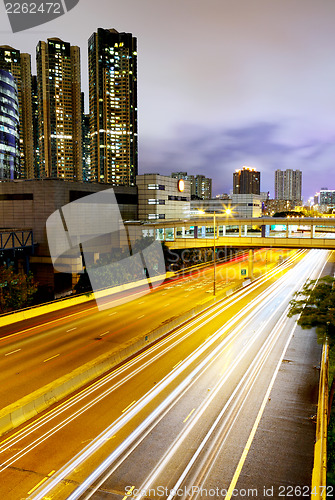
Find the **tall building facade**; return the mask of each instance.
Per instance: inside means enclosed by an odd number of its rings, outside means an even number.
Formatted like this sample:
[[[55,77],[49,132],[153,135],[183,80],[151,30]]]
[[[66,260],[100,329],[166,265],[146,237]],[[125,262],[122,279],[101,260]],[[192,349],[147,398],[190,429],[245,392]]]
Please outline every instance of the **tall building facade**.
[[[37,76],[32,74],[32,124],[33,140],[34,162],[34,173],[33,178],[37,179],[41,178],[40,160],[39,151],[39,135],[38,131],[39,121],[39,114],[38,97]]]
[[[82,150],[83,160],[82,175],[83,181],[87,182],[91,182],[91,171],[90,148],[90,133],[89,120],[90,122],[89,114],[83,114],[82,121]]]
[[[93,33],[88,42],[89,94],[90,129],[91,141],[91,181],[109,183],[119,185],[135,185],[138,165],[137,114],[137,39],[130,33],[120,33],[113,29],[100,29]]]
[[[82,128],[81,95],[80,48],[57,38],[49,38],[47,42],[39,41],[36,54],[39,120],[38,119],[39,143],[40,177],[62,178],[66,180],[82,180]]]
[[[18,92],[16,82],[12,74],[4,70],[0,69],[0,154],[0,179],[14,179],[19,177],[20,158],[19,145],[19,107]]]
[[[302,173],[300,170],[296,170],[288,169],[284,171],[277,169],[275,172],[275,199],[282,200],[289,200],[295,202],[301,201],[302,197]]]
[[[34,178],[34,150],[33,139],[32,116],[31,61],[31,56],[9,46],[0,46],[0,67],[5,70],[11,73],[15,79],[18,93],[19,113],[19,134],[20,156],[20,164],[18,168],[18,176],[21,178]]]
[[[233,177],[233,194],[260,194],[260,172],[253,168],[245,166],[244,165],[242,169],[238,169],[234,172]]]

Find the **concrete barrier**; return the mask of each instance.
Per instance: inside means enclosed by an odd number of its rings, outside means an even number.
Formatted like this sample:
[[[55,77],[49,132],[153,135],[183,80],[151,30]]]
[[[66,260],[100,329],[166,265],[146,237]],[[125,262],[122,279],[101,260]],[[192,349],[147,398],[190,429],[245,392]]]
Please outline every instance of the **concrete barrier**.
[[[60,299],[44,304],[25,309],[11,313],[7,313],[0,316],[0,328],[8,325],[43,315],[53,312],[93,301],[99,298],[111,296],[123,291],[137,288],[148,284],[148,280],[151,284],[169,277],[174,273],[167,273],[167,275],[162,275],[152,278],[140,280],[136,282],[127,283],[125,284],[110,288],[99,290],[93,293],[81,294],[77,296],[73,296]]]
[[[327,432],[328,410],[328,377],[329,355],[329,347],[326,342],[323,347],[319,384],[318,405],[317,415],[316,438],[314,450],[314,462],[312,476],[311,495],[311,499],[315,500],[326,499],[327,495],[326,481],[327,465]]]

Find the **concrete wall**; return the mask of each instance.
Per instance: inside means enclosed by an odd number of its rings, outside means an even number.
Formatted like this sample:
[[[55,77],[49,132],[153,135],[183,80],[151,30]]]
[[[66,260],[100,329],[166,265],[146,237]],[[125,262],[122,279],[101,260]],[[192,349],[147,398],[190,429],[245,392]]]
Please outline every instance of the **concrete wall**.
[[[137,176],[136,181],[138,189],[139,209],[138,214],[140,220],[148,221],[148,220],[177,219],[181,219],[189,216],[190,208],[190,182],[185,180],[185,189],[182,193],[178,189],[178,179],[166,176],[162,176],[158,174],[144,174]],[[153,186],[158,188],[152,189]]]
[[[47,285],[54,288],[54,272],[50,256],[46,232],[46,221],[51,214],[68,203],[82,197],[107,189],[113,188],[116,196],[122,217],[126,219],[137,219],[137,187],[115,186],[107,184],[76,182],[64,181],[60,179],[42,179],[40,180],[20,180],[0,183],[0,228],[32,229],[36,246],[34,255],[30,257],[30,265],[40,285]]]

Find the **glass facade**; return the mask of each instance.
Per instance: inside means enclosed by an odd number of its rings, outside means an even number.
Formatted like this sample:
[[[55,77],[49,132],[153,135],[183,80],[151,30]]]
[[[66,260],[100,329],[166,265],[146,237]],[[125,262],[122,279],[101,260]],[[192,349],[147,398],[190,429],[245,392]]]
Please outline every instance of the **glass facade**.
[[[14,179],[19,177],[20,161],[19,138],[19,106],[17,85],[12,74],[4,70],[0,70],[0,179]]]
[[[33,138],[32,115],[32,88],[31,84],[32,80],[31,69],[31,56],[7,45],[4,45],[0,47],[0,68],[9,72],[14,77],[17,86],[19,109],[19,118],[20,126],[19,130],[20,160],[20,167],[19,178],[34,178],[34,151]]]

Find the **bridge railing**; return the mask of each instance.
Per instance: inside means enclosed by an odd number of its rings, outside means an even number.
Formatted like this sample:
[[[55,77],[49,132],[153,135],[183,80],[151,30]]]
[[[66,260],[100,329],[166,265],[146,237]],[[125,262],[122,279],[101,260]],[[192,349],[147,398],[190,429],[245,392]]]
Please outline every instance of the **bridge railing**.
[[[328,410],[328,377],[329,355],[329,348],[326,342],[323,347],[319,385],[318,404],[317,417],[316,438],[314,450],[314,463],[312,475],[311,495],[311,499],[314,500],[326,499],[327,495],[326,479],[327,467],[327,432]]]

